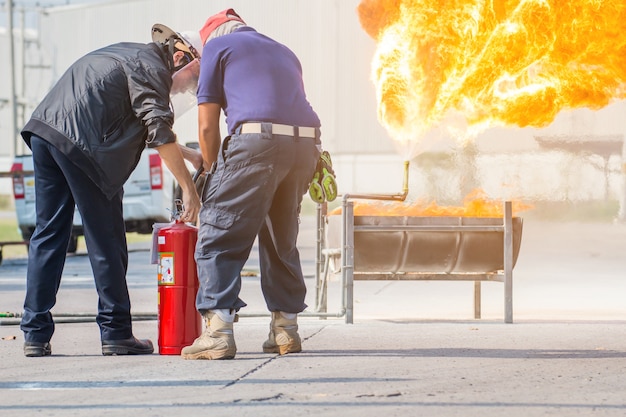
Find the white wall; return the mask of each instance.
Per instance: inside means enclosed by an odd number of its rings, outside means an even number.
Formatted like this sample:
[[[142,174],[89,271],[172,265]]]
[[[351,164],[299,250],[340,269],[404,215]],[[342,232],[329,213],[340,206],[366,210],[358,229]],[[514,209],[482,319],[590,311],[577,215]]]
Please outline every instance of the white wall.
[[[49,72],[53,81],[78,57],[96,48],[119,41],[149,42],[152,23],[164,23],[178,30],[199,29],[208,16],[231,6],[252,26],[291,47],[301,59],[308,96],[321,118],[324,146],[332,153],[341,192],[396,192],[401,190],[403,165],[392,141],[377,120],[375,91],[370,79],[370,61],[375,49],[374,41],[361,29],[356,11],[360,0],[265,0],[261,2],[245,0],[189,0],[175,4],[164,0],[119,0],[104,3],[46,9],[41,16],[40,59],[53,68]],[[430,151],[410,161],[410,196],[459,200],[470,185],[483,187],[493,197],[598,199],[605,197],[624,200],[621,155],[614,155],[606,161],[582,151],[573,153],[542,149],[535,137],[576,140],[610,136],[622,140],[626,135],[626,123],[622,121],[626,106],[622,101],[600,111],[580,110],[561,113],[550,127],[543,129],[498,128],[486,131],[476,139],[475,158],[463,158],[462,147],[445,132],[433,130],[426,138]],[[175,128],[183,142],[196,140],[196,115],[191,111],[176,122]],[[30,80],[40,97],[44,95],[50,83],[42,76]],[[0,148],[5,147],[6,137],[4,132],[0,138]]]
[[[177,30],[199,29],[209,15],[232,6],[250,26],[282,42],[292,49],[301,59],[309,100],[320,115],[325,146],[334,152],[352,151],[365,148],[369,152],[394,152],[384,129],[377,123],[375,94],[369,78],[369,63],[375,47],[374,43],[360,28],[356,11],[359,2],[354,0],[330,0],[304,1],[266,0],[260,3],[242,0],[224,1],[185,1],[185,7],[173,7],[171,1],[155,0],[137,0],[133,1],[115,1],[100,5],[59,7],[51,10],[42,17],[41,29],[46,51],[52,58],[56,78],[77,58],[92,49],[119,41],[150,42],[150,29],[153,23],[163,23]],[[196,134],[195,117],[187,117],[176,122],[176,129],[184,138],[192,138]]]

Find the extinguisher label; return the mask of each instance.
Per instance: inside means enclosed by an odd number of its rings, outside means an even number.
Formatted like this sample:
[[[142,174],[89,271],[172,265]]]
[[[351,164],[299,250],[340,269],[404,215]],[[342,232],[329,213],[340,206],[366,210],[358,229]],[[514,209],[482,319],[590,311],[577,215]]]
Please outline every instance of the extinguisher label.
[[[175,283],[174,268],[174,252],[163,252],[159,254],[158,281],[158,285],[172,285]]]

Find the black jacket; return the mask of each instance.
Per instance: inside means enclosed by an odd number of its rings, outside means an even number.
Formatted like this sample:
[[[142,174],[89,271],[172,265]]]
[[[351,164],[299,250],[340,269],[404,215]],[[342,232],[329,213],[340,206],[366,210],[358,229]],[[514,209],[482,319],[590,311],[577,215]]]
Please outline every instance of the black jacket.
[[[158,44],[118,43],[89,53],[74,63],[58,81],[34,111],[21,133],[24,140],[30,147],[30,137],[34,134],[46,140],[67,155],[109,198],[119,192],[137,164],[146,145],[154,147],[177,140],[172,128],[174,119],[169,100],[169,94],[172,82],[167,56]]]

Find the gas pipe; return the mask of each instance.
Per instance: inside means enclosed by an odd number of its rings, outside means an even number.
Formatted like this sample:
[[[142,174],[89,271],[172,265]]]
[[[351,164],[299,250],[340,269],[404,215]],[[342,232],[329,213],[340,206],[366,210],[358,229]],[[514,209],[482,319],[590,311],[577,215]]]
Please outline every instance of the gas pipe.
[[[194,252],[197,239],[197,228],[177,219],[169,226],[159,229],[157,238],[158,248],[158,322],[159,332],[158,336],[159,354],[165,355],[180,354],[182,348],[191,344],[202,332],[202,318],[195,308],[196,295],[199,287]]]

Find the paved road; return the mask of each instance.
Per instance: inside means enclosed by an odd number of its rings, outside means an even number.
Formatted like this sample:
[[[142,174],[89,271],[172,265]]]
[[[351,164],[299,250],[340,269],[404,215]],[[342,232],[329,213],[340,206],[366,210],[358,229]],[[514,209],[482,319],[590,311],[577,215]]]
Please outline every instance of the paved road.
[[[300,318],[305,352],[281,357],[261,353],[260,346],[267,334],[268,322],[256,275],[244,278],[242,297],[249,304],[235,329],[238,347],[237,358],[232,361],[200,362],[183,360],[175,356],[101,357],[97,326],[93,322],[59,323],[53,341],[53,357],[23,358],[20,327],[4,320],[0,326],[0,416],[126,416],[136,413],[149,416],[189,415],[240,416],[288,415],[363,416],[626,416],[626,255],[626,225],[525,222],[521,253],[514,271],[514,324],[504,324],[503,284],[483,283],[483,319],[473,320],[472,283],[460,282],[359,281],[355,285],[355,323],[347,326],[342,318]],[[80,253],[68,258],[55,314],[94,313],[96,300],[86,255]],[[145,244],[130,251],[129,281],[134,313],[156,314],[156,267],[149,263],[150,253]],[[0,265],[0,311],[21,312],[25,259],[11,259]],[[302,225],[301,250],[309,287],[308,303],[314,306],[315,219],[305,218]],[[135,321],[135,334],[157,340],[157,321]],[[329,311],[338,311],[340,290],[337,278],[330,282]],[[258,260],[254,254],[245,270],[254,272]]]

